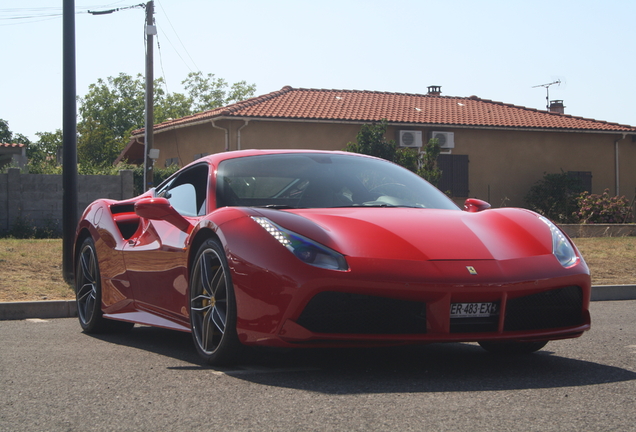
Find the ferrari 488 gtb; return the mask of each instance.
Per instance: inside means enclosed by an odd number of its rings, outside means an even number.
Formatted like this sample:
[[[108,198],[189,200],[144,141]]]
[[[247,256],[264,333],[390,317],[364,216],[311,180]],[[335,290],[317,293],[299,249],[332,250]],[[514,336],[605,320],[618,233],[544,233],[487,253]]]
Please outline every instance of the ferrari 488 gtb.
[[[486,202],[468,198],[463,211],[438,190],[412,172],[381,159],[344,152],[254,150],[213,154],[186,166],[156,188],[128,201],[97,200],[86,209],[77,229],[75,275],[79,320],[86,333],[129,328],[138,323],[191,332],[198,353],[210,364],[233,362],[243,346],[304,347],[363,346],[472,341],[493,352],[532,352],[541,348],[550,340],[577,337],[590,328],[590,277],[588,267],[572,242],[550,220],[528,210],[512,208],[489,209]]]

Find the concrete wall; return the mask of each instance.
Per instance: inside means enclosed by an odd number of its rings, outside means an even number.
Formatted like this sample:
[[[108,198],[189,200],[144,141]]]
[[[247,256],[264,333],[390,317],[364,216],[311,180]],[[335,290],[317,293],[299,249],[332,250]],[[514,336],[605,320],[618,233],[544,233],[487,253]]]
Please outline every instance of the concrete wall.
[[[21,174],[19,169],[9,169],[7,174],[0,174],[0,232],[9,231],[18,218],[26,220],[38,227],[62,227],[63,197],[62,175]],[[78,217],[90,203],[99,198],[106,198],[119,200],[133,197],[133,170],[122,170],[118,176],[94,175],[78,175]]]

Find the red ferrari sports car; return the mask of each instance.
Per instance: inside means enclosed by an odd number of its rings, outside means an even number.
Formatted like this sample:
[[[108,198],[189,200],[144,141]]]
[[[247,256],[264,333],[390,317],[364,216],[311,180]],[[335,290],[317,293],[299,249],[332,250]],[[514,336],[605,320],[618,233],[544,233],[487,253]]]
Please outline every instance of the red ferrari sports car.
[[[395,164],[372,157],[345,152],[252,150],[214,154],[192,162],[153,190],[126,201],[97,200],[86,209],[77,228],[75,276],[79,322],[86,333],[130,328],[137,323],[191,332],[197,351],[210,364],[232,363],[243,346],[303,347],[362,346],[472,341],[493,352],[527,353],[540,349],[550,340],[577,337],[590,328],[590,274],[582,256],[563,232],[546,218],[525,209],[510,208],[490,209],[486,202],[468,198],[464,211],[422,178]]]

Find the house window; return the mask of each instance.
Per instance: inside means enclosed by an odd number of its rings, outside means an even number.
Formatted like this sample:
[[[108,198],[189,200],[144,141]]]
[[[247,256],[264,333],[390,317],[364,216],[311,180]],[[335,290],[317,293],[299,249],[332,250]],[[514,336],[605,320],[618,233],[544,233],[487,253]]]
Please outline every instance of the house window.
[[[451,196],[456,197],[469,197],[468,180],[468,155],[463,155],[441,154],[438,158],[438,166],[442,171],[442,175],[438,184],[438,188],[443,192],[450,192]]]
[[[193,158],[193,160],[197,160],[198,159],[206,156],[210,154],[208,153],[198,153],[200,154],[195,154]]]
[[[179,163],[179,159],[177,158],[167,158],[165,162],[165,167],[168,167],[174,165],[178,165]]]
[[[591,194],[592,188],[592,172],[588,171],[568,171],[567,174],[571,177],[580,180],[583,190]]]

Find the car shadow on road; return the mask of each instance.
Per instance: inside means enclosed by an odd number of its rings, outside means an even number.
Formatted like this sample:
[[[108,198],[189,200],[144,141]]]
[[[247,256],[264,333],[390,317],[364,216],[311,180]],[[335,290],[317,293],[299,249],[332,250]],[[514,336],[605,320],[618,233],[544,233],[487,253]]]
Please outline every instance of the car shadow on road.
[[[203,373],[224,374],[233,378],[267,386],[305,390],[328,394],[347,394],[413,392],[459,392],[574,387],[636,380],[636,372],[614,366],[559,356],[550,350],[550,344],[543,350],[530,355],[518,356],[499,356],[488,353],[476,344],[457,343],[377,348],[294,349],[288,350],[263,349],[251,350],[234,367],[213,367],[202,364],[194,348],[190,334],[148,327],[136,327],[129,333],[94,336],[115,344],[133,347],[176,359],[188,364],[171,366],[169,370],[199,370]]]

